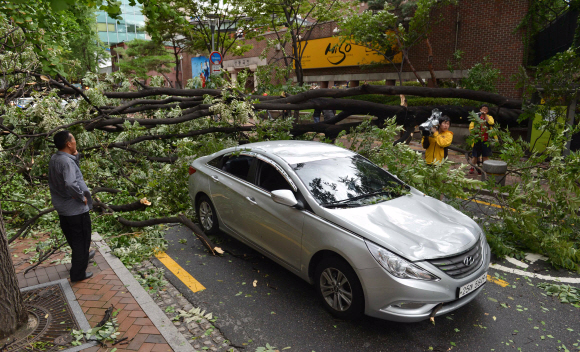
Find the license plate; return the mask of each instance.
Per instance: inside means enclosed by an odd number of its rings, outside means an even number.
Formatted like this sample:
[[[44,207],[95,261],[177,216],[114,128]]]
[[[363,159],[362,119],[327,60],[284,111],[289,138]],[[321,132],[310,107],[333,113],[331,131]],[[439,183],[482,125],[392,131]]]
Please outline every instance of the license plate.
[[[458,298],[460,298],[470,293],[480,287],[486,282],[487,278],[487,274],[486,272],[473,281],[463,286],[459,287],[458,292]]]

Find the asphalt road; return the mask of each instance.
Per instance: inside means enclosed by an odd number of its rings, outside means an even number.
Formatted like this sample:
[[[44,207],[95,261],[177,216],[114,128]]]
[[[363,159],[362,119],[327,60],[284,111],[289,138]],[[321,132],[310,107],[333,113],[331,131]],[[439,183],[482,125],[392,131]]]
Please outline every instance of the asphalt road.
[[[227,253],[222,257],[211,257],[189,230],[182,227],[172,227],[166,231],[169,247],[166,253],[202,284],[207,289],[193,293],[175,276],[166,270],[166,276],[188,300],[218,317],[215,324],[234,345],[243,347],[242,351],[252,351],[268,343],[280,350],[290,347],[287,351],[325,352],[356,351],[473,351],[565,351],[564,346],[571,351],[580,349],[580,309],[543,294],[543,290],[534,286],[541,281],[492,269],[488,273],[508,283],[488,281],[483,291],[474,301],[446,316],[437,317],[434,325],[428,321],[408,324],[391,322],[367,317],[358,321],[344,321],[333,318],[316,299],[314,287],[250,248],[225,234],[216,235],[213,239]],[[532,272],[561,277],[579,277],[565,271],[555,271],[544,262],[538,260],[526,270]],[[493,260],[498,264],[515,268],[510,262]],[[156,265],[164,267],[159,261],[155,260]],[[253,287],[254,279],[258,284]]]

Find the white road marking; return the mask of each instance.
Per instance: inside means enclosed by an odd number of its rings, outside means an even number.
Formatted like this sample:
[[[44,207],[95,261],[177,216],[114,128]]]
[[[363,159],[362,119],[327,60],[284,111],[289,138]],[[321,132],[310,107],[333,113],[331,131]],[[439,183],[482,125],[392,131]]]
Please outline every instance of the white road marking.
[[[522,271],[524,270],[510,268],[497,264],[490,263],[489,267],[495,269],[514,274],[522,276],[527,276],[533,278],[550,281],[555,281],[559,282],[566,283],[580,284],[580,278],[557,277],[553,277],[548,275],[543,275],[530,272]]]
[[[517,266],[524,268],[528,268],[529,266],[529,265],[522,262],[514,258],[510,257],[506,257],[505,259],[509,262]]]
[[[548,260],[548,258],[542,255],[534,253],[526,253],[526,255],[525,259],[529,261],[530,263],[534,263],[535,261],[540,260],[544,261]]]

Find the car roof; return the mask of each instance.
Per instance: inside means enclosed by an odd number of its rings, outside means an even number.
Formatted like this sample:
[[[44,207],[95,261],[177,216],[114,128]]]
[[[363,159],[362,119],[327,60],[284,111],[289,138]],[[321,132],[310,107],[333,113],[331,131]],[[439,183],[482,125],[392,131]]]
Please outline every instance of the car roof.
[[[289,164],[294,164],[340,157],[344,157],[356,155],[354,152],[331,144],[318,142],[308,141],[282,140],[278,141],[269,141],[247,144],[239,146],[238,148],[248,148],[255,151],[260,151],[278,156]]]

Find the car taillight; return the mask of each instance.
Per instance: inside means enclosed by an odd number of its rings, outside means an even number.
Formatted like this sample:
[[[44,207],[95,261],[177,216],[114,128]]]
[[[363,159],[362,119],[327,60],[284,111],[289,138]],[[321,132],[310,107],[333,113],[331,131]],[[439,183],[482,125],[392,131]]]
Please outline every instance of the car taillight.
[[[195,169],[191,166],[189,166],[189,175],[190,175],[194,174],[197,170]]]

